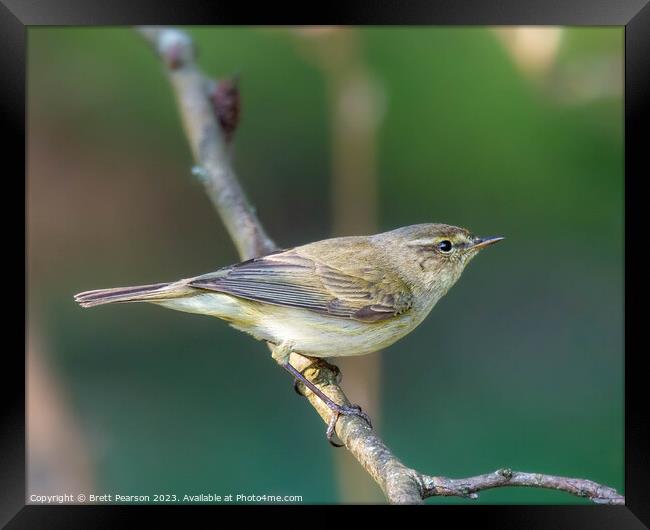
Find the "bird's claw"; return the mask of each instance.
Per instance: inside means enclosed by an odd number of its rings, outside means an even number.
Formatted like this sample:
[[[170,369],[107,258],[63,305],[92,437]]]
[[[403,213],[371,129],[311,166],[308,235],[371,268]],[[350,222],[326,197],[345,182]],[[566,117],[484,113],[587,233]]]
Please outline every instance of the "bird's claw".
[[[340,384],[342,380],[342,373],[339,367],[335,365],[325,362],[326,366],[335,373],[335,383]]]
[[[304,384],[299,380],[298,379],[294,379],[293,386],[294,391],[299,395],[303,397],[306,397],[305,393],[300,389],[304,389]]]
[[[328,423],[326,434],[328,442],[335,447],[343,447],[345,444],[339,444],[334,441],[334,436],[336,435],[335,428],[339,418],[342,415],[351,415],[358,416],[366,422],[371,429],[372,427],[371,417],[362,410],[360,406],[356,405],[347,406],[337,405],[337,408],[332,410],[333,413]]]
[[[334,412],[329,420],[328,425],[326,432],[326,436],[328,441],[333,447],[338,448],[345,446],[343,443],[340,444],[334,441],[335,434],[335,427],[339,417],[340,413]]]

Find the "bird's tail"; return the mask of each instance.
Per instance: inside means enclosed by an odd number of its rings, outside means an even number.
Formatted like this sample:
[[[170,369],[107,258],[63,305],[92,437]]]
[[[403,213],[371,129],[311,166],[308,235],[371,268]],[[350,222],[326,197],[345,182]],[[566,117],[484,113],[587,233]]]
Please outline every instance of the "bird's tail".
[[[104,304],[118,302],[128,302],[145,301],[150,302],[160,300],[166,300],[187,294],[191,289],[182,282],[174,282],[172,283],[162,283],[138,286],[103,289],[83,292],[75,295],[74,298],[82,307],[91,307]]]

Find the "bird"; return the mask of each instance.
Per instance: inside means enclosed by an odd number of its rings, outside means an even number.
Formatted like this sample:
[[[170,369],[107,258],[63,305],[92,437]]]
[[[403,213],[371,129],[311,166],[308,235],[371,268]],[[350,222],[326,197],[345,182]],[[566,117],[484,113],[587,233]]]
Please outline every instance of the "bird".
[[[290,363],[291,352],[317,359],[368,354],[386,348],[415,329],[427,316],[436,304],[458,280],[466,266],[482,249],[504,239],[503,237],[477,237],[466,229],[442,223],[427,223],[407,226],[374,235],[337,237],[272,252],[204,274],[171,282],[85,291],[74,296],[75,301],[85,308],[111,303],[146,302],[175,310],[217,317],[227,322],[233,327],[269,344],[275,361],[324,401],[333,413],[326,435],[331,442],[338,415],[359,415],[370,424],[370,418],[356,405],[346,406],[335,403]]]

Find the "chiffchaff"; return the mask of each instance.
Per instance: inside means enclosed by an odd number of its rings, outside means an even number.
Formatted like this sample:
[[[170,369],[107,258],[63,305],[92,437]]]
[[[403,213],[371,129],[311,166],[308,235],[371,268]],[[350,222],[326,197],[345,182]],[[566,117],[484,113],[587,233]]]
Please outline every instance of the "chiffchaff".
[[[88,291],[74,297],[84,308],[115,302],[148,302],[176,310],[219,317],[234,327],[271,344],[274,359],[320,397],[335,413],[327,433],[330,440],[338,414],[356,414],[368,419],[358,407],[337,405],[289,363],[290,352],[318,358],[367,354],[387,347],[413,330],[456,282],[467,264],[482,248],[504,239],[500,237],[475,237],[464,229],[444,224],[419,224],[371,236],[342,237],[324,240],[254,258],[210,273],[169,283]]]

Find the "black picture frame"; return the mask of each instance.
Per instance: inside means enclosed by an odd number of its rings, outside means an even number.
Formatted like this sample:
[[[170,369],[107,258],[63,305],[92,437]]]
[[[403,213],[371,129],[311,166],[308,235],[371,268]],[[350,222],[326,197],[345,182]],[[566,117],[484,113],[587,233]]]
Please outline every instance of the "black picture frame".
[[[561,2],[521,0],[431,0],[348,2],[343,5],[324,5],[317,11],[312,4],[294,4],[283,11],[277,3],[174,1],[86,2],[82,0],[41,1],[37,0],[0,0],[0,41],[2,45],[0,75],[0,99],[4,124],[4,167],[16,167],[15,173],[6,169],[5,181],[22,171],[25,176],[25,143],[26,37],[27,27],[36,25],[241,24],[302,25],[306,24],[441,25],[581,25],[624,26],[625,30],[625,300],[625,506],[454,506],[451,515],[456,525],[480,518],[482,527],[514,528],[643,528],[650,524],[648,416],[644,395],[643,345],[636,316],[641,315],[643,298],[637,290],[643,283],[642,275],[644,244],[641,182],[650,175],[649,146],[644,134],[649,129],[650,75],[650,5],[647,0],[565,0]],[[125,526],[136,515],[144,514],[150,520],[152,507],[114,506],[25,506],[25,360],[18,348],[5,348],[2,358],[3,418],[0,458],[2,465],[0,496],[0,522],[10,528],[89,528]],[[292,520],[305,515],[305,506],[273,507],[276,511],[300,510],[291,514]],[[172,513],[185,519],[187,510],[177,511],[166,505],[164,510],[167,521]],[[7,248],[5,256],[18,261]],[[7,212],[4,227],[11,227]],[[10,158],[15,159],[15,166],[7,165]],[[25,290],[30,288],[25,274]]]

